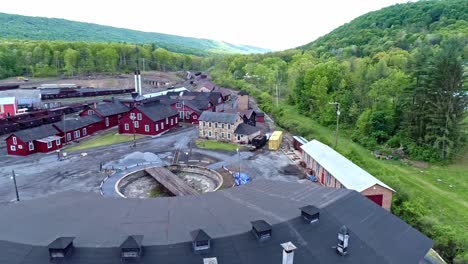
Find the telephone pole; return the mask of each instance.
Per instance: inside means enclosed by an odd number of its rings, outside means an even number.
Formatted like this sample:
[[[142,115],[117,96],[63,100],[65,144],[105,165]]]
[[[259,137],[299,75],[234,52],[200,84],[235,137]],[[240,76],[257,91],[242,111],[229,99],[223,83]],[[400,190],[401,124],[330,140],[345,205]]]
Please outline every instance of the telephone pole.
[[[12,170],[12,177],[14,184],[16,195],[16,201],[20,201],[18,190],[17,186],[16,177],[14,170]]]
[[[336,111],[336,123],[335,140],[335,149],[337,148],[338,140],[339,123],[340,109],[340,103],[336,102],[331,102],[328,104],[335,105]]]

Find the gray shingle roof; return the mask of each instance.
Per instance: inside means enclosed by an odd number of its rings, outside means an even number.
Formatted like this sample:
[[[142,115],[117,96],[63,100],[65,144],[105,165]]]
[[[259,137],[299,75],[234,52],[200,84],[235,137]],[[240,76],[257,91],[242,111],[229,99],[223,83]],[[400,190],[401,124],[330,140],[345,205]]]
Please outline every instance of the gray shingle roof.
[[[101,121],[103,119],[96,115],[91,115],[89,116],[79,117],[75,119],[67,119],[64,121],[57,122],[52,124],[63,132],[66,132],[79,129]]]
[[[239,115],[234,113],[217,112],[205,111],[204,111],[199,118],[200,121],[213,122],[227,123],[234,124],[239,117]]]
[[[243,123],[241,125],[240,123],[234,132],[235,134],[244,135],[251,135],[259,131],[260,131],[260,129],[256,127]]]
[[[40,139],[45,138],[49,136],[53,136],[59,134],[59,131],[49,124],[45,125],[33,128],[19,131],[13,133],[13,135],[19,138],[25,143],[31,141]]]
[[[289,241],[296,245],[295,263],[354,263],[364,264],[387,263],[418,263],[432,246],[432,241],[387,211],[355,191],[344,189],[327,188],[307,182],[296,183],[262,180],[255,180],[247,185],[194,196],[147,199],[107,199],[96,193],[85,193],[69,191],[33,200],[26,200],[21,203],[0,205],[0,264],[49,264],[47,245],[56,238],[62,236],[75,236],[74,244],[76,249],[67,263],[108,264],[119,263],[120,245],[131,233],[144,235],[142,242],[145,252],[140,263],[191,264],[201,264],[204,257],[217,257],[219,262],[225,264],[264,264],[281,263],[282,252],[280,244]],[[192,239],[190,232],[200,227],[212,238],[210,252],[205,254],[194,254],[191,247]],[[250,233],[253,220],[264,220],[272,225],[272,236],[270,240],[260,243]],[[350,237],[349,254],[343,257],[336,253],[337,233],[343,224],[348,227]],[[300,207],[312,205],[320,209],[320,221],[314,224],[307,224],[300,215]]]
[[[135,107],[147,116],[153,121],[157,121],[176,115],[178,115],[178,111],[169,106],[164,105],[159,103],[152,103],[154,104],[149,104]]]
[[[125,113],[129,111],[129,110],[126,106],[119,102],[113,102],[109,103],[97,104],[96,108],[95,110],[99,113],[105,117],[108,117],[114,115]]]

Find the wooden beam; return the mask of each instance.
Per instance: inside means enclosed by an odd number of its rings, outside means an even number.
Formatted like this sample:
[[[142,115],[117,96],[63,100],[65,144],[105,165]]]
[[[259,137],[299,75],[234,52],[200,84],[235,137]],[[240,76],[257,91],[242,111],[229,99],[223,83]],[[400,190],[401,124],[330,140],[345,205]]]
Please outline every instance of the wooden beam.
[[[187,184],[180,178],[176,175],[167,169],[163,167],[154,167],[152,168],[146,168],[145,171],[151,176],[168,190],[168,191],[177,196],[184,196],[189,195],[200,194]]]

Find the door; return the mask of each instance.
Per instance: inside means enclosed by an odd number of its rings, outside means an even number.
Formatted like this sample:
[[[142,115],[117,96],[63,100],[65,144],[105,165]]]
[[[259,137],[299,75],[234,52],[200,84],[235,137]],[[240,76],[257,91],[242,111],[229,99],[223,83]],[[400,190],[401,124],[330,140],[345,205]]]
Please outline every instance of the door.
[[[367,195],[366,197],[372,201],[380,206],[382,206],[383,202],[383,195],[381,194],[379,195]]]
[[[322,170],[321,177],[321,183],[324,184],[325,182],[324,172]]]

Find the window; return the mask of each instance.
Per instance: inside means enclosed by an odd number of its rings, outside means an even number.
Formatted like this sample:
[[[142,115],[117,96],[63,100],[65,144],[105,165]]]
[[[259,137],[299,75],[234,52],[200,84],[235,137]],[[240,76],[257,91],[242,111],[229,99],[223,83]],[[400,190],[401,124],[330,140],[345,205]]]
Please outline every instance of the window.
[[[149,132],[149,125],[145,125],[145,132]]]
[[[52,148],[52,141],[48,141],[50,142],[47,142],[47,147],[48,149]]]
[[[175,122],[177,125],[178,121],[178,117],[175,117]]]
[[[127,131],[129,130],[129,125],[130,124],[126,123],[124,125],[124,130],[128,130]]]
[[[190,112],[187,111],[186,114],[186,119],[190,119]]]
[[[16,146],[17,142],[17,138],[15,137],[13,137],[13,144],[15,144]]]
[[[86,136],[87,134],[87,128],[83,128],[83,136]]]
[[[208,132],[208,137],[211,137],[211,131]]]
[[[11,151],[16,151],[16,146],[12,146],[14,145],[10,146]]]
[[[216,123],[218,122],[214,123],[214,127],[217,128],[218,127],[218,123]]]
[[[231,125],[229,123],[228,125],[228,129],[231,129]]]
[[[134,121],[134,128],[139,128],[139,121]]]
[[[184,117],[184,112],[182,111],[179,112],[179,116],[182,120]]]
[[[94,111],[92,110],[88,110],[88,115],[93,115],[94,113]]]
[[[169,124],[169,121],[167,117],[166,118],[166,124]]]
[[[69,133],[67,133],[67,141],[70,141],[71,139],[71,134]]]
[[[105,119],[105,124],[107,128],[109,125],[109,119],[107,116]]]
[[[211,122],[208,122],[208,127],[212,128],[211,127]]]
[[[28,146],[29,144],[29,151],[35,150],[34,149],[34,144],[31,140],[31,142],[29,142]]]
[[[173,125],[173,119],[171,117],[170,124],[172,127]]]
[[[23,146],[22,145],[18,145],[18,149],[21,149],[19,150],[23,149]]]
[[[56,145],[59,146],[60,146],[61,142],[60,139],[57,139],[56,141]]]
[[[137,120],[142,120],[142,114],[141,113],[137,113]]]
[[[155,126],[155,130],[158,131],[159,131],[159,125],[157,123]]]
[[[227,133],[227,138],[230,139],[231,138],[231,134],[229,133]]]
[[[221,103],[222,101],[222,99],[220,98],[218,98],[218,103]]]
[[[182,106],[182,104],[178,102],[176,104],[176,108],[181,108]]]
[[[78,130],[74,132],[74,135],[75,139],[80,137],[80,131]]]
[[[130,119],[134,119],[135,117],[135,113],[130,113]]]
[[[164,130],[164,124],[165,123],[161,122],[161,130]]]
[[[320,172],[320,166],[317,162],[315,167],[316,175],[314,175],[318,177]]]
[[[199,118],[198,117],[195,113],[193,116],[193,120],[194,118],[195,120]]]
[[[330,185],[331,178],[331,174],[328,172],[326,172],[326,184],[329,185]]]
[[[202,121],[200,121],[200,126],[204,127],[205,125],[206,124]]]
[[[224,132],[221,133],[221,138],[224,138]]]

